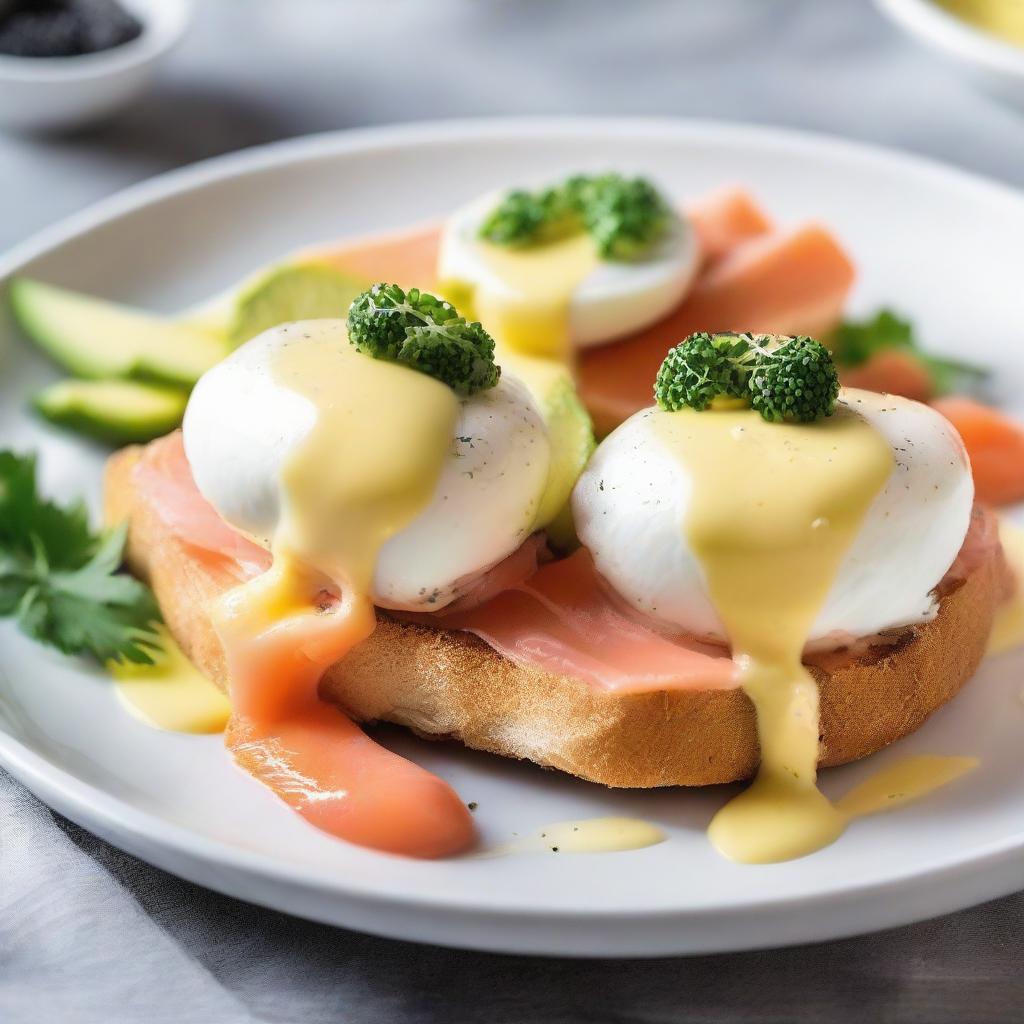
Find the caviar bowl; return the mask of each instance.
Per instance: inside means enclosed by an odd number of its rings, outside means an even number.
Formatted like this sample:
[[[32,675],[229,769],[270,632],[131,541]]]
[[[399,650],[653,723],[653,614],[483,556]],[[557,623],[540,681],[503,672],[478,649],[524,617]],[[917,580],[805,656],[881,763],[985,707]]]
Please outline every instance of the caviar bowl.
[[[142,32],[131,41],[96,52],[72,56],[34,57],[0,55],[0,128],[21,131],[54,131],[67,130],[96,121],[120,108],[143,90],[158,64],[178,43],[190,21],[193,10],[191,0],[122,0],[122,6],[142,24]]]

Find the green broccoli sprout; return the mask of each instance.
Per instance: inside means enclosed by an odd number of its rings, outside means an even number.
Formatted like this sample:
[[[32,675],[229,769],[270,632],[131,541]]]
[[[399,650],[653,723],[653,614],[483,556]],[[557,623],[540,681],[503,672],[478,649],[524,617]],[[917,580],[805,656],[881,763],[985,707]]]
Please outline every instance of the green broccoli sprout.
[[[821,343],[811,338],[729,333],[698,333],[689,337],[669,351],[657,374],[654,391],[657,404],[667,412],[685,408],[705,410],[718,398],[743,399],[766,420],[776,422],[810,422],[832,415],[839,388],[838,376],[830,354]]]
[[[582,223],[568,193],[562,188],[550,188],[536,193],[519,190],[511,191],[486,219],[480,229],[480,236],[496,244],[517,248],[553,242],[582,230]]]
[[[748,398],[747,385],[755,357],[752,339],[749,335],[730,333],[711,334],[702,332],[692,335],[670,350],[658,371],[655,386],[655,395],[658,406],[667,411],[676,411],[685,407],[703,411],[718,397]]]
[[[406,291],[396,284],[378,283],[355,298],[348,311],[348,339],[358,350],[375,358],[401,363],[429,375],[446,384],[460,395],[468,395],[496,386],[501,372],[494,359],[495,342],[478,322],[467,322],[451,304],[431,294],[413,288]]]
[[[591,235],[602,259],[613,261],[631,261],[645,257],[655,243],[663,237],[671,221],[670,207],[650,182],[641,178],[628,179],[619,174],[610,173],[597,176],[574,175],[562,184],[533,193],[521,190],[511,191],[483,222],[479,232],[481,237],[495,244],[520,248],[548,243],[585,230]]]
[[[627,179],[618,174],[606,174],[596,177],[579,177],[571,179],[567,186],[587,230],[595,242],[601,259],[616,261],[630,261],[643,258],[657,241],[663,237],[670,223],[670,210],[663,198],[650,182],[642,178]]]
[[[758,359],[748,382],[752,406],[768,421],[810,422],[832,415],[839,390],[838,375],[830,353],[818,340],[800,336],[775,340],[766,347],[764,355]]]

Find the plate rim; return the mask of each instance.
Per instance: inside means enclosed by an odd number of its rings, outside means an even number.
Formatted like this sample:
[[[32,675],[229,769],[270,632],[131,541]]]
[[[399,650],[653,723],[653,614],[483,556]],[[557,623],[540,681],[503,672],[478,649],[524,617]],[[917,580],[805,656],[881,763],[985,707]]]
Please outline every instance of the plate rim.
[[[359,902],[373,908],[406,909],[457,918],[478,926],[497,923],[522,930],[471,942],[454,938],[450,944],[508,952],[543,952],[588,956],[713,952],[751,948],[765,943],[738,939],[700,944],[661,941],[631,952],[613,941],[585,940],[596,922],[689,925],[711,919],[772,916],[788,909],[794,913],[784,945],[854,934],[923,919],[1012,892],[1024,885],[1024,865],[1016,864],[1024,847],[1024,831],[984,845],[968,858],[946,859],[878,881],[852,883],[820,893],[774,897],[770,894],[738,904],[636,911],[627,908],[562,911],[522,904],[511,910],[458,901],[457,895],[391,894],[383,884],[359,885],[360,880],[300,867],[210,837],[123,802],[45,758],[0,727],[0,763],[48,805],[123,849],[128,836],[132,853],[154,864],[153,854],[136,852],[145,843],[187,860],[239,872],[252,881],[314,894],[327,889],[335,900]],[[0,285],[28,263],[113,220],[210,185],[285,166],[370,151],[449,142],[578,137],[670,137],[681,146],[688,141],[822,154],[932,179],[999,204],[1012,203],[1024,211],[1024,193],[1008,185],[927,157],[818,133],[769,126],[696,119],[605,117],[513,117],[443,120],[325,132],[248,148],[160,174],[102,199],[36,233],[0,256]],[[795,914],[824,900],[869,901],[896,888],[904,891],[874,914],[846,927],[816,928],[806,921],[797,929]],[[912,909],[915,895],[938,891],[943,882],[967,876],[985,880],[968,895],[945,899],[937,909]],[[547,949],[525,933],[542,921],[556,922],[564,933],[577,932],[582,948],[566,950],[560,943]],[[159,866],[205,886],[208,882],[161,862]],[[299,913],[338,925],[338,915]],[[271,901],[266,904],[295,914],[295,909]],[[440,934],[419,941],[446,942]],[[375,930],[364,922],[355,926],[365,931]],[[394,928],[377,933],[396,935]]]

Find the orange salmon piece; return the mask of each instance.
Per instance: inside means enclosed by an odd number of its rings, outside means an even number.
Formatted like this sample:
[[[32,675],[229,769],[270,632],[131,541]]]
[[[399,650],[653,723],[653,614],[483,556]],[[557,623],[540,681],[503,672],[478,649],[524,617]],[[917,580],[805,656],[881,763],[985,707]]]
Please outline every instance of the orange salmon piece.
[[[711,193],[694,203],[687,211],[699,238],[703,261],[707,266],[726,255],[742,243],[767,234],[773,230],[773,223],[749,193],[739,187],[727,187]]]
[[[961,435],[970,458],[978,500],[998,505],[1024,500],[1024,427],[997,411],[967,398],[951,396],[935,400],[932,405],[950,420]]]
[[[841,370],[840,377],[842,385],[880,393],[892,394],[927,403],[934,395],[933,381],[929,372],[911,352],[893,348],[879,351],[862,364]]]
[[[364,237],[307,250],[301,253],[299,259],[308,259],[328,264],[356,278],[364,278],[368,284],[383,281],[398,284],[404,288],[414,287],[429,289],[437,287],[437,269],[438,253],[442,224],[429,223],[384,235]]]

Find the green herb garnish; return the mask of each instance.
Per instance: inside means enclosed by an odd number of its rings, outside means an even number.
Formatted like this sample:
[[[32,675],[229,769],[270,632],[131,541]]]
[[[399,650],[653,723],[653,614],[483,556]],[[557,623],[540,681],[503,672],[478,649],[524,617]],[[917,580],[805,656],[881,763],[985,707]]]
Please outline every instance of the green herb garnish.
[[[667,412],[685,408],[705,410],[717,399],[743,400],[769,421],[809,422],[832,415],[839,388],[838,377],[829,352],[819,341],[806,337],[783,337],[722,332],[693,334],[669,351],[658,372],[654,391],[657,404]]]
[[[970,363],[931,355],[922,350],[911,323],[889,309],[883,309],[865,321],[846,321],[837,329],[834,342],[836,360],[842,366],[855,367],[865,363],[878,353],[890,349],[897,349],[910,355],[929,373],[934,391],[938,395],[960,392],[976,393],[990,376],[989,370]]]
[[[536,192],[517,190],[509,193],[485,220],[479,235],[492,243],[512,247],[524,247],[548,243],[584,230],[590,234],[602,259],[618,261],[637,260],[647,255],[654,244],[664,236],[671,219],[670,208],[656,188],[644,178],[627,178],[619,174],[611,173],[597,176],[574,176],[562,184]]]
[[[40,497],[37,491],[35,458],[0,451],[0,615],[15,617],[21,629],[35,640],[55,647],[67,654],[90,654],[101,661],[117,658],[150,665],[157,641],[153,626],[161,617],[150,589],[132,577],[119,572],[126,535],[125,526],[97,535],[90,531],[84,506],[79,501],[63,508]]]

